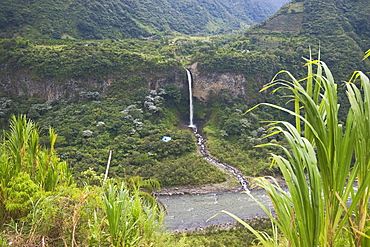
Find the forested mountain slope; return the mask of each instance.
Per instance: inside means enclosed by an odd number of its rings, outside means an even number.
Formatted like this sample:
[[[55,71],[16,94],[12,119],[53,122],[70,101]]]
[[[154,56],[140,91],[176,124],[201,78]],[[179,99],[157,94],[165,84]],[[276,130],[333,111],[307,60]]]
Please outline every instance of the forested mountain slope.
[[[316,36],[321,36],[346,35],[350,36],[358,42],[360,46],[368,45],[368,41],[370,36],[370,6],[368,1],[364,0],[353,1],[339,0],[295,0],[284,6],[274,15],[267,20],[256,27],[256,29],[262,29],[270,31],[274,31],[291,32]]]
[[[274,120],[269,111],[261,111],[247,120],[241,113],[258,102],[285,103],[287,98],[258,93],[264,83],[269,82],[277,72],[283,69],[289,70],[298,79],[306,74],[302,57],[309,57],[309,46],[315,59],[320,48],[321,59],[329,65],[338,82],[348,80],[354,70],[370,71],[369,60],[362,61],[364,51],[368,49],[369,6],[363,1],[326,0],[322,1],[307,0],[290,2],[268,20],[239,35],[196,38],[182,35],[171,40],[161,39],[136,39],[88,41],[60,40],[61,33],[77,38],[124,37],[123,28],[137,31],[136,36],[152,35],[162,27],[162,34],[171,29],[168,25],[175,23],[159,14],[158,19],[145,17],[154,15],[154,8],[164,10],[164,5],[173,6],[173,2],[162,1],[136,18],[132,25],[121,26],[117,24],[117,36],[105,36],[114,34],[108,21],[115,20],[113,8],[108,20],[99,15],[103,11],[74,13],[74,18],[58,19],[59,15],[68,15],[66,11],[53,12],[50,19],[34,18],[28,19],[41,24],[33,26],[20,23],[15,24],[3,23],[3,36],[23,34],[29,39],[1,39],[0,46],[0,124],[6,126],[9,115],[23,113],[46,126],[53,125],[60,134],[62,155],[74,164],[76,174],[88,169],[91,163],[100,174],[105,170],[107,149],[122,150],[114,156],[112,163],[116,175],[128,174],[149,177],[155,176],[165,185],[178,185],[178,178],[188,173],[184,171],[195,157],[182,157],[178,160],[178,154],[191,154],[195,149],[190,135],[178,133],[178,140],[168,154],[159,137],[177,135],[166,130],[176,129],[183,115],[188,116],[187,85],[184,67],[190,67],[195,80],[194,88],[195,118],[208,121],[205,132],[210,141],[210,150],[222,161],[233,164],[249,175],[267,171],[266,154],[261,151],[245,152],[261,142],[260,137],[265,134],[258,124],[260,120]],[[82,9],[82,1],[55,2],[67,9],[79,3]],[[185,15],[194,2],[184,1],[180,5],[187,3],[177,14]],[[130,3],[136,6],[129,9],[133,15],[142,1],[122,2],[112,4]],[[155,26],[135,25],[144,21],[153,23],[162,20],[161,25]],[[80,28],[79,21],[94,26],[91,30]],[[167,168],[178,171],[170,176],[173,181],[167,181]],[[194,6],[192,16],[205,17],[198,13],[202,8]],[[234,2],[240,11],[248,2]],[[205,26],[192,24],[188,21],[194,32]],[[28,37],[53,37],[58,39],[35,40]],[[32,9],[36,14],[49,9],[45,6],[41,9]],[[23,20],[33,16],[24,9]],[[186,22],[178,21],[177,26],[186,28]],[[232,2],[224,1],[222,7],[232,6]],[[94,22],[87,18],[88,13],[95,17]],[[100,6],[101,2],[89,1],[96,6]],[[200,90],[204,95],[204,103],[201,99]],[[347,109],[341,100],[341,109]],[[170,164],[176,164],[178,168],[173,168]],[[33,1],[29,5],[40,3]],[[130,110],[130,117],[125,115]],[[214,180],[219,179],[216,173]],[[199,180],[193,183],[204,183]],[[166,169],[160,167],[164,163]]]
[[[370,46],[370,6],[369,1],[365,0],[352,1],[342,0],[295,0],[283,6],[275,15],[273,15],[267,20],[257,25],[246,31],[244,39],[248,40],[249,46],[243,47],[252,50],[270,50],[269,54],[273,53],[291,63],[296,65],[302,56],[308,56],[308,50],[309,46],[317,55],[319,49],[322,56],[322,60],[328,63],[339,79],[343,79],[350,74],[354,70],[358,70],[369,71],[369,61],[362,61],[363,54]]]
[[[118,0],[114,1],[106,0],[93,0],[89,1],[79,0],[64,1],[44,0],[31,0],[27,1],[15,0],[3,0],[0,4],[0,37],[7,38],[18,36],[30,38],[49,38],[58,39],[64,37],[71,37],[81,39],[98,39],[111,38],[115,39],[147,37],[160,34],[176,33],[189,34],[212,34],[223,33],[241,29],[252,24],[263,21],[278,10],[280,6],[289,0],[246,0],[242,1],[234,0],[175,0]]]

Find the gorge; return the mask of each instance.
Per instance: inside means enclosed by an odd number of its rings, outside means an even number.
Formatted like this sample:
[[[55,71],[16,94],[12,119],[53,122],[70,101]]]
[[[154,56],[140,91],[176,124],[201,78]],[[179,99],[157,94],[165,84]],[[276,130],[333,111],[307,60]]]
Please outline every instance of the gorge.
[[[250,191],[247,182],[240,171],[231,166],[218,161],[214,158],[208,155],[205,138],[199,133],[196,125],[193,121],[193,111],[192,88],[193,82],[190,70],[186,68],[189,88],[189,123],[188,127],[191,128],[194,134],[197,139],[198,151],[207,162],[224,171],[231,173],[239,182],[244,194],[227,192],[225,193],[216,192],[203,194],[192,194],[160,195],[158,198],[166,207],[167,214],[165,218],[166,228],[170,231],[184,231],[201,229],[211,225],[223,225],[235,223],[235,220],[225,215],[221,215],[207,222],[207,220],[221,210],[226,209],[236,214],[243,219],[247,219],[256,216],[265,215],[263,211],[255,201],[247,194],[252,193],[254,198],[270,207],[269,200],[265,192],[261,191]]]
[[[338,101],[325,106],[338,108],[338,126],[351,130],[345,122],[350,103],[342,83],[351,79],[352,70],[370,72],[370,60],[362,58],[369,45],[370,6],[367,0],[250,0],[246,1],[224,0],[189,0],[183,1],[133,0],[73,0],[67,1],[35,0],[23,2],[19,0],[3,0],[0,6],[0,246],[63,246],[126,246],[112,229],[112,219],[119,218],[117,229],[136,229],[131,242],[143,246],[233,246],[253,245],[255,237],[246,240],[247,230],[243,229],[237,237],[233,231],[202,231],[208,226],[222,223],[231,228],[233,219],[222,214],[205,222],[221,210],[227,210],[244,219],[264,215],[251,196],[256,198],[273,211],[269,198],[264,192],[249,187],[255,177],[281,178],[283,170],[271,161],[271,153],[278,157],[287,157],[281,147],[288,148],[286,135],[272,131],[270,121],[283,120],[293,124],[295,118],[287,113],[263,106],[249,110],[261,102],[294,109],[289,90],[261,90],[280,70],[291,72],[282,80],[306,78],[308,57],[325,61],[338,85]],[[325,210],[315,210],[317,200],[309,210],[291,210],[291,195],[286,195],[286,220],[278,221],[287,224],[288,234],[279,236],[284,241],[294,227],[304,221],[289,225],[301,211],[324,215]],[[58,165],[62,177],[57,188],[41,186],[50,165]],[[312,184],[325,184],[329,179],[307,184],[306,168],[302,172],[302,185],[308,188],[306,195],[299,198],[293,209],[299,209],[310,200]],[[140,224],[118,217],[110,217],[109,209],[120,206],[127,203],[120,212],[130,217],[141,211]],[[33,133],[17,139],[14,116],[21,116],[19,122],[32,125]],[[168,215],[163,215],[152,196],[160,186],[163,192],[156,194],[167,207]],[[341,230],[337,233],[344,246],[349,246],[351,231]],[[350,147],[358,148],[362,145],[351,145],[357,137],[367,137],[368,129],[361,134],[348,133]],[[319,229],[302,223],[302,235],[307,228],[307,237]],[[342,220],[341,225],[354,230],[354,236],[363,231]],[[333,161],[343,161],[344,153],[352,151],[344,148]],[[271,232],[271,221],[258,230]],[[315,157],[318,142],[313,142],[314,147],[308,157]],[[110,165],[108,178],[103,178],[108,158]],[[357,151],[348,160],[363,160]],[[168,232],[145,229],[163,228],[162,216]],[[325,103],[324,94],[317,94],[318,103]],[[327,155],[323,151],[319,161],[320,169]],[[334,209],[339,220],[346,212]],[[324,124],[329,115],[321,108]],[[181,240],[175,232],[187,231]],[[358,222],[370,222],[368,214]],[[13,168],[16,164],[24,167],[17,172]],[[360,114],[354,121],[366,120]],[[322,145],[335,149],[341,145]],[[323,126],[322,131],[330,130],[332,126]],[[316,199],[321,199],[322,192],[318,191]],[[186,230],[201,229],[195,234]],[[348,219],[355,219],[357,214],[351,214]],[[291,189],[299,189],[295,181]],[[363,146],[363,155],[370,149]],[[293,145],[289,151],[302,146]],[[327,132],[316,136],[324,138]],[[345,186],[348,193],[352,186]],[[350,179],[358,179],[355,173]],[[203,241],[198,238],[204,232]],[[315,87],[318,93],[322,87]]]
[[[205,160],[211,164],[214,165],[219,168],[220,167],[229,172],[238,180],[241,186],[244,191],[249,193],[248,183],[247,182],[244,178],[241,171],[237,170],[235,167],[231,167],[231,166],[220,162],[213,158],[208,155],[206,144],[206,140],[202,135],[198,133],[198,130],[196,126],[193,122],[193,98],[192,100],[193,95],[192,91],[193,79],[191,73],[189,69],[186,69],[189,87],[189,125],[188,127],[192,129],[194,134],[197,139],[198,150]]]

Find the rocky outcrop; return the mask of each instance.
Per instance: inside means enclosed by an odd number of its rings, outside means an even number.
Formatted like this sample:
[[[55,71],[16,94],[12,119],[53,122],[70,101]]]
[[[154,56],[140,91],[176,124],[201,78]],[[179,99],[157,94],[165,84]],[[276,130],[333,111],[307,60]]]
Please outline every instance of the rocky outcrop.
[[[252,99],[256,94],[263,84],[266,83],[265,81],[256,77],[252,83],[250,79],[247,78],[245,74],[241,73],[233,73],[229,72],[225,73],[201,73],[198,69],[197,63],[195,63],[189,67],[193,78],[193,96],[202,102],[207,102],[213,97],[217,97],[223,89],[230,89],[230,94],[234,97],[240,96],[244,97],[247,101]]]
[[[45,100],[71,99],[77,95],[83,94],[87,92],[96,92],[100,94],[109,94],[110,86],[120,82],[124,76],[140,77],[147,82],[147,90],[156,90],[159,88],[171,83],[176,84],[179,88],[187,87],[186,75],[185,71],[180,68],[172,68],[167,71],[137,72],[127,75],[116,75],[105,78],[66,79],[62,81],[53,78],[45,79],[35,78],[29,72],[21,71],[12,74],[0,73],[0,96],[11,97],[23,97],[27,98],[34,97],[41,98]],[[220,93],[223,89],[229,89],[229,94],[234,97],[239,96],[243,96],[247,101],[256,97],[256,94],[261,87],[255,85],[262,85],[267,82],[255,76],[252,80],[242,73],[217,73],[213,72],[209,73],[201,72],[198,69],[197,62],[189,67],[193,78],[193,96],[201,102],[206,103],[213,97],[218,97]],[[136,90],[141,85],[132,85],[136,88],[131,88],[126,90]]]
[[[167,85],[170,84],[174,84],[180,88],[184,87],[186,73],[184,72],[186,71],[181,68],[174,68],[172,69],[167,71],[157,72],[153,74],[147,75],[141,75],[148,78],[148,87],[147,85],[148,90],[158,90],[158,88],[162,88]]]
[[[46,79],[42,80],[33,78],[29,73],[21,72],[11,75],[3,76],[0,80],[0,86],[3,96],[22,97],[28,98],[33,97],[41,98],[47,100],[68,99],[83,92],[89,92],[92,88],[96,89],[100,93],[106,93],[112,81],[111,79],[98,80],[90,79],[81,80],[77,79],[69,79],[63,82],[52,79]]]
[[[139,77],[146,81],[148,90],[155,90],[168,84],[173,83],[180,87],[184,86],[183,85],[184,72],[177,69],[173,69],[169,71],[162,71],[162,73],[155,72],[151,73],[141,72],[133,73],[129,75],[115,75],[105,78],[88,78],[78,79],[74,78],[59,80],[54,78],[42,79],[32,76],[29,72],[20,71],[11,74],[9,73],[0,73],[0,97],[14,97],[12,98],[23,97],[28,98],[32,97],[41,98],[45,100],[55,100],[62,99],[69,100],[78,95],[84,95],[88,92],[96,92],[99,94],[107,94],[111,85],[115,83],[120,83],[121,79],[126,76]],[[135,87],[128,90],[137,90],[141,85],[132,85]]]

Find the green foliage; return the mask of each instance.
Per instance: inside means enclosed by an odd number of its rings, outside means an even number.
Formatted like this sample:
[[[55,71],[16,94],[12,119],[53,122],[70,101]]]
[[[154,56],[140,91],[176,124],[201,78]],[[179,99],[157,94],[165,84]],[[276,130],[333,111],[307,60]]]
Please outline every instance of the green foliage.
[[[161,182],[162,186],[196,185],[207,184],[222,182],[226,180],[225,175],[219,170],[215,167],[211,165],[202,158],[197,155],[193,154],[189,154],[187,155],[181,156],[175,159],[164,159],[161,163],[154,166],[147,166],[143,167],[143,176],[147,177],[151,177],[156,179]]]
[[[222,73],[227,72],[241,72],[250,75],[256,74],[262,72],[267,73],[268,77],[272,71],[277,71],[278,61],[278,57],[272,55],[264,54],[253,52],[242,54],[236,53],[229,50],[219,50],[219,53],[215,54],[204,55],[200,58],[199,69],[209,72],[218,72]]]
[[[135,194],[137,190],[137,192],[142,201],[142,204],[165,211],[163,204],[162,204],[153,196],[156,192],[161,190],[161,187],[159,182],[155,179],[144,179],[141,177],[137,176],[133,176],[124,182],[126,186],[129,191],[133,191]]]
[[[277,145],[284,150],[285,156],[273,154],[274,161],[279,167],[285,179],[288,189],[288,193],[273,179],[272,183],[263,178],[256,178],[256,185],[265,189],[271,198],[277,217],[273,216],[267,208],[260,204],[282,234],[291,246],[343,246],[343,240],[344,236],[348,237],[346,244],[353,246],[368,246],[368,228],[367,223],[369,218],[368,209],[369,198],[368,191],[370,177],[368,173],[369,167],[368,155],[366,155],[367,145],[364,141],[368,134],[368,117],[369,113],[368,102],[370,86],[368,78],[362,72],[356,72],[351,82],[346,84],[347,94],[351,107],[348,113],[344,128],[338,119],[339,108],[337,90],[337,86],[329,69],[324,62],[307,60],[308,76],[299,82],[287,71],[290,81],[277,79],[268,84],[264,89],[276,86],[289,89],[294,94],[295,110],[291,111],[282,107],[266,103],[263,104],[291,113],[296,119],[295,126],[285,121],[273,122],[272,130],[283,133],[289,144],[289,148]],[[363,91],[362,93],[353,82],[359,82]],[[317,66],[317,72],[313,73],[313,66]],[[271,143],[261,146],[277,146]],[[275,239],[275,246],[279,241]],[[262,242],[262,237],[258,236]]]
[[[264,20],[278,9],[286,0],[257,2],[248,0],[244,2],[222,1],[218,0],[210,2],[201,0],[175,2],[166,0],[162,1],[147,0],[134,2],[125,0],[113,2],[106,0],[85,2],[81,0],[74,0],[69,2],[42,0],[26,2],[5,0],[0,3],[0,21],[1,37],[11,37],[18,36],[30,38],[61,39],[67,40],[82,39],[115,39],[152,37],[159,38],[161,34],[181,33],[186,34],[224,33],[242,29],[254,23]]]
[[[87,186],[83,188],[77,188],[69,178],[69,174],[66,167],[60,169],[51,162],[56,162],[54,146],[57,136],[50,130],[49,149],[44,148],[36,141],[29,140],[38,140],[39,132],[32,121],[28,121],[23,115],[11,121],[11,130],[2,144],[0,154],[1,160],[0,193],[1,199],[0,203],[1,229],[5,231],[0,234],[1,244],[20,246],[60,246],[64,245],[77,246],[177,246],[167,233],[163,232],[162,225],[163,212],[161,207],[151,195],[152,191],[160,188],[158,181],[152,179],[146,180],[139,177],[129,178],[127,182],[111,181],[105,186]],[[42,180],[45,170],[54,168],[52,177],[58,180],[51,183],[56,186],[48,187],[50,180],[46,179]],[[92,170],[84,175],[91,179],[86,181],[95,183],[98,179]],[[37,156],[45,160],[49,160],[48,167],[39,168]],[[35,170],[27,165],[30,159],[36,162]],[[38,155],[30,156],[37,148]],[[19,157],[12,152],[18,149]],[[121,185],[120,189],[113,183],[117,182]]]
[[[149,207],[143,205],[139,195],[139,190],[135,189],[131,192],[125,188],[123,182],[119,188],[114,185],[108,185],[107,191],[103,195],[104,209],[106,213],[109,226],[109,231],[111,236],[111,240],[114,246],[130,246],[151,245],[155,244],[157,236],[154,236],[156,232],[160,231],[160,225],[162,221],[163,214],[157,212],[157,208],[154,206]]]
[[[182,167],[196,159],[188,155],[196,150],[195,141],[193,135],[188,129],[182,130],[177,130],[177,124],[179,113],[177,106],[182,105],[178,100],[180,89],[171,84],[169,91],[161,89],[150,91],[143,89],[138,91],[132,100],[115,98],[101,97],[100,100],[83,98],[79,102],[68,104],[62,101],[54,101],[38,105],[48,106],[52,107],[46,111],[40,112],[40,118],[35,119],[43,126],[42,131],[47,131],[47,126],[51,125],[59,134],[57,140],[56,149],[60,155],[61,160],[68,161],[80,186],[85,182],[91,185],[101,185],[99,176],[105,172],[108,155],[108,150],[113,150],[111,165],[109,172],[109,178],[139,176],[157,178],[164,186],[179,185],[178,179],[184,172],[176,167],[181,163],[175,161],[180,158]],[[208,178],[203,182],[214,183],[224,179],[221,172],[213,171],[211,176],[205,175],[211,166],[204,161],[196,161],[201,164],[197,169],[191,167]],[[200,184],[203,178],[197,175],[195,179],[184,179],[182,184]],[[173,139],[169,142],[164,142],[160,139],[164,136],[169,136]],[[169,179],[162,170],[170,170],[172,175]],[[40,137],[40,142],[47,144],[48,140]],[[161,169],[164,162],[166,169]]]
[[[268,109],[264,109],[258,112],[257,111],[252,114],[244,114],[249,108],[242,98],[233,98],[228,90],[222,90],[216,101],[211,103],[208,111],[211,111],[210,119],[202,130],[207,138],[207,145],[210,155],[225,163],[236,167],[248,176],[265,175],[275,175],[279,173],[274,167],[270,167],[270,159],[267,151],[259,148],[254,148],[254,146],[268,141],[272,141],[276,142],[281,140],[281,136],[277,135],[269,135],[268,127],[261,122],[272,117],[272,112]]]
[[[164,89],[166,93],[165,98],[165,99],[169,99],[166,101],[172,102],[176,104],[179,104],[181,101],[182,97],[181,90],[174,84],[169,84],[165,86],[164,85]]]
[[[254,177],[260,175],[277,175],[280,173],[273,167],[271,167],[270,160],[266,151],[265,150],[257,149],[251,150],[251,145],[259,143],[250,143],[249,141],[245,141],[247,145],[240,143],[232,142],[222,139],[222,137],[217,138],[213,137],[209,137],[209,145],[210,153],[216,157],[222,162],[235,166],[242,171],[245,175]]]
[[[0,156],[2,161],[0,165],[0,222],[6,221],[9,217],[16,218],[23,216],[29,209],[30,203],[39,191],[54,191],[59,186],[70,186],[73,182],[72,176],[69,171],[65,162],[61,162],[57,157],[54,150],[54,145],[56,137],[52,129],[49,130],[50,136],[49,148],[42,147],[39,143],[39,132],[35,124],[31,121],[27,121],[25,116],[21,116],[17,118],[13,115],[10,125],[11,130],[7,135],[7,139],[2,143]]]
[[[12,178],[8,185],[3,191],[4,197],[4,201],[3,201],[5,208],[11,216],[15,219],[25,216],[29,211],[31,206],[32,198],[36,193],[40,191],[39,187],[31,180],[28,173],[21,172]]]
[[[208,246],[217,247],[226,247],[253,246],[257,245],[258,241],[256,240],[254,235],[241,224],[237,223],[236,225],[226,227],[224,230],[222,226],[211,226],[204,229],[200,229],[193,231],[187,232],[185,233],[186,239],[186,244],[190,246],[200,246],[204,247]],[[271,232],[271,221],[266,218],[254,218],[246,221],[252,226],[260,231]],[[182,236],[177,233],[176,237],[180,238]]]
[[[17,118],[14,115],[10,124],[11,129],[8,135],[8,139],[5,144],[4,150],[8,156],[8,160],[9,164],[4,164],[4,168],[2,170],[5,184],[11,180],[11,176],[15,176],[20,172],[28,173],[33,180],[44,189],[47,191],[54,190],[59,185],[64,184],[68,185],[72,183],[72,178],[65,162],[60,162],[55,153],[54,146],[57,137],[52,128],[49,129],[49,142],[50,148],[43,148],[39,143],[39,132],[35,124],[31,121],[27,121],[25,116],[23,115]]]
[[[285,69],[293,73],[303,77],[293,66],[301,65],[301,57],[308,53],[308,46],[315,47],[320,43],[320,48],[321,58],[326,62],[333,72],[336,80],[347,80],[347,76],[356,68],[366,72],[369,68],[369,63],[360,62],[364,50],[368,49],[368,43],[365,41],[369,39],[369,20],[370,7],[366,1],[337,1],[331,0],[325,1],[309,0],[307,1],[293,1],[285,6],[266,21],[253,27],[246,31],[245,36],[250,43],[243,48],[251,51],[258,50],[265,50],[268,54],[275,53],[278,49],[281,56],[281,66],[279,70]],[[289,54],[295,54],[293,60]]]
[[[40,117],[36,119],[42,127],[41,132],[47,131],[47,126],[51,125],[58,132],[56,149],[60,155],[60,159],[69,162],[72,172],[80,185],[86,183],[90,185],[101,185],[101,174],[104,174],[109,150],[113,150],[109,177],[118,178],[124,178],[132,176],[139,176],[158,179],[161,184],[166,186],[191,185],[224,181],[224,175],[203,160],[189,154],[196,151],[194,135],[187,129],[183,130],[177,130],[177,123],[180,113],[178,108],[182,107],[182,103],[178,101],[181,96],[179,88],[173,84],[168,87],[149,92],[145,89],[140,90],[130,99],[125,99],[102,97],[98,100],[83,98],[78,102],[70,104],[63,101],[37,102],[40,109],[49,108],[45,111],[40,111]],[[164,142],[160,139],[164,136],[169,136],[173,139],[169,142]],[[38,142],[47,145],[50,141],[42,137]],[[185,176],[186,172],[194,173]]]
[[[61,41],[50,44],[45,41],[31,43],[27,40],[15,39],[17,40],[0,40],[0,63],[7,64],[9,73],[16,71],[26,71],[35,77],[40,79],[51,78],[62,80],[74,78],[91,78],[89,77],[103,78],[110,76],[114,73],[131,73],[137,70],[155,72],[153,71],[166,70],[180,65],[172,60],[160,61],[156,55],[159,53],[155,51],[155,42],[150,43],[145,41],[133,40],[118,41],[113,43],[109,42],[100,42],[95,46],[91,46],[89,42],[77,43],[70,43]],[[135,79],[131,77],[121,79],[120,83],[129,83],[126,88],[131,88],[137,81],[129,81]],[[145,50],[145,54],[152,55],[149,59],[137,53]]]

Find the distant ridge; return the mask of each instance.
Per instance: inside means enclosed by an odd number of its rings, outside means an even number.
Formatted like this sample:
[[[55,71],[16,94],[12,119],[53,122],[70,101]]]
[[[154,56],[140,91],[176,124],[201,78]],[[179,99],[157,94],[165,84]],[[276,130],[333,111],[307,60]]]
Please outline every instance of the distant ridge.
[[[282,6],[280,10],[266,20],[254,26],[246,31],[245,35],[259,40],[263,37],[270,36],[280,37],[280,44],[281,48],[295,53],[298,60],[294,61],[290,60],[292,64],[299,64],[302,60],[300,55],[304,49],[304,56],[308,57],[309,52],[305,50],[309,47],[314,50],[315,55],[320,48],[321,58],[330,66],[339,78],[346,78],[355,70],[362,70],[368,73],[370,65],[369,61],[362,61],[365,51],[370,48],[370,5],[368,0],[358,0],[354,1],[344,0],[295,0]],[[256,42],[258,46],[262,41]]]
[[[251,31],[260,30],[264,30],[282,32],[290,32],[300,34],[320,36],[347,35],[356,40],[361,47],[369,46],[370,30],[370,5],[368,0],[358,0],[354,1],[342,0],[293,0],[293,1],[281,7],[279,11],[265,21],[255,26]]]
[[[263,21],[276,12],[287,0],[190,0],[118,0],[114,1],[108,0],[70,0],[66,1],[46,0],[1,0],[0,5],[0,38],[8,38],[19,37],[56,39],[65,38],[88,39],[107,39],[138,38],[175,33],[179,34],[204,35],[233,32],[244,29],[250,25]]]

